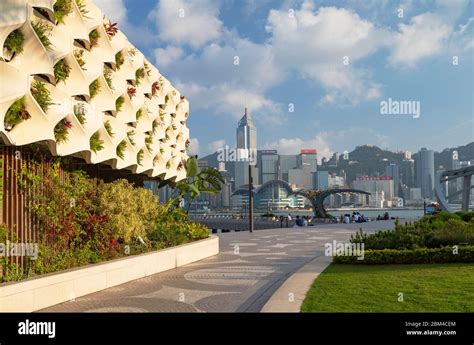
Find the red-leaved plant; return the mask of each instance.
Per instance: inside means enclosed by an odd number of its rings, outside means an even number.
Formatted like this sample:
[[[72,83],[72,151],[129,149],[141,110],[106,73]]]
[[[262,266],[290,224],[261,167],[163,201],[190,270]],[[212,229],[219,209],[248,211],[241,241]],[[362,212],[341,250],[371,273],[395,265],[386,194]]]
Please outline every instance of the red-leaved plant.
[[[156,93],[160,90],[160,86],[158,82],[154,82],[152,85],[152,95],[156,95]]]
[[[117,23],[111,23],[110,21],[104,25],[105,30],[109,37],[113,37],[118,32]]]
[[[130,87],[127,89],[127,93],[130,98],[135,97],[136,95],[136,88],[132,87]]]

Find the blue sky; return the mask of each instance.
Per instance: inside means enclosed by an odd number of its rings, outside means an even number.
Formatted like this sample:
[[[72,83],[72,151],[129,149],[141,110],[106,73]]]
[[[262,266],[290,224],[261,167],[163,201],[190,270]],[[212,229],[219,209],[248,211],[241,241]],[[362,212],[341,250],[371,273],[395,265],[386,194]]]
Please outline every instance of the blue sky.
[[[336,151],[352,150],[356,145],[371,144],[387,149],[417,151],[421,146],[437,150],[465,144],[474,140],[474,1],[451,0],[439,1],[348,0],[344,1],[274,0],[95,0],[96,4],[123,30],[128,37],[190,101],[191,113],[188,123],[192,139],[192,152],[203,156],[226,144],[235,146],[235,126],[247,105],[257,124],[259,148],[277,149],[282,153],[297,153],[302,148],[315,148],[325,157]],[[409,115],[380,115],[380,102],[389,99],[400,101],[420,101],[421,113],[419,119]],[[458,65],[453,65],[453,57],[457,57]]]

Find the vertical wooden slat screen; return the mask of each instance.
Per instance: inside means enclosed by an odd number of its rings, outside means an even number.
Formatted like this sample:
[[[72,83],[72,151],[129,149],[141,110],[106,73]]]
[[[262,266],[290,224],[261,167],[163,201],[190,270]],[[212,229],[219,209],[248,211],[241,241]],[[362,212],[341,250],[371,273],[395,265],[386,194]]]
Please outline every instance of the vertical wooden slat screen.
[[[21,188],[21,173],[23,168],[36,174],[44,174],[44,169],[48,169],[51,165],[51,161],[45,159],[45,157],[35,157],[31,150],[27,148],[8,146],[1,146],[0,150],[2,165],[2,189],[1,222],[10,229],[9,241],[20,243],[37,243],[39,237],[40,225],[35,217],[30,211],[30,206],[38,200],[37,196],[32,189],[25,189]],[[25,267],[26,257],[14,256],[9,259],[20,267]],[[32,163],[37,161],[41,164],[38,166]]]
[[[20,183],[22,168],[37,175],[43,176],[53,163],[52,157],[46,153],[27,147],[6,146],[0,144],[0,155],[2,176],[0,218],[1,223],[10,228],[10,242],[14,237],[17,243],[38,243],[40,236],[41,226],[38,220],[30,210],[32,205],[40,201],[33,188],[22,188]],[[60,170],[60,178],[62,182],[68,181],[71,176],[70,172],[77,170],[83,170],[99,184],[101,180],[108,182],[118,179],[125,179],[137,186],[143,186],[143,181],[149,179],[145,176],[133,174],[125,170],[114,170],[105,166],[87,164],[79,158],[70,158],[63,161]],[[16,264],[20,267],[25,267],[27,258],[17,257],[10,257],[11,262]]]

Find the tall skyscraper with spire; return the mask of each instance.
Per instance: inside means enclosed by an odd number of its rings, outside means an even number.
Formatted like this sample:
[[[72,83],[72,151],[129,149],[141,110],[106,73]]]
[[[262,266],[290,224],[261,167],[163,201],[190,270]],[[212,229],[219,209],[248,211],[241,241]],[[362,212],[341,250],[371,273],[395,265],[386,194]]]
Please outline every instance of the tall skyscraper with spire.
[[[243,116],[239,122],[236,132],[236,140],[237,150],[243,153],[247,152],[256,155],[257,146],[257,130],[252,117],[246,108]],[[249,164],[248,160],[244,161],[236,161],[235,166],[235,187],[238,188],[249,183],[248,168]],[[252,175],[254,184],[258,184],[258,171],[256,167],[253,167]],[[256,160],[256,156],[252,158]]]

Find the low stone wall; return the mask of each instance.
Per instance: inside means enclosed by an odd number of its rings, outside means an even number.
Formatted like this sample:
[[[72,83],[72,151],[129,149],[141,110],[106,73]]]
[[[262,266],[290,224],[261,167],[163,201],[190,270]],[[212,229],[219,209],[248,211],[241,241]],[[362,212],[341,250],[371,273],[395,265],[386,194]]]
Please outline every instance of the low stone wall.
[[[19,282],[7,283],[0,285],[0,312],[32,312],[79,297],[157,273],[185,265],[215,255],[219,253],[219,237],[211,236],[210,238],[179,246],[136,256],[128,257],[60,272],[61,273],[53,273]]]

